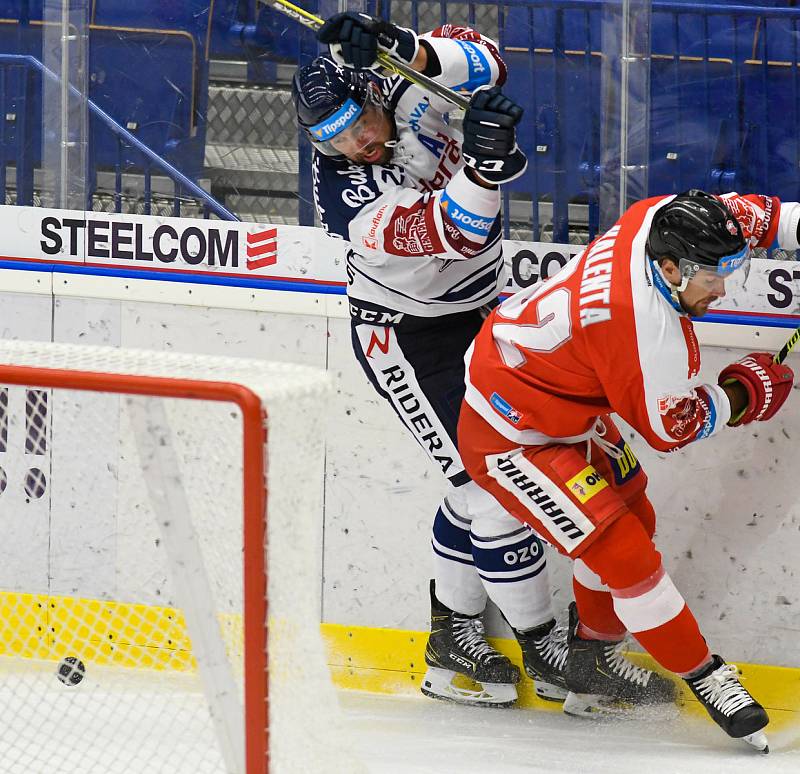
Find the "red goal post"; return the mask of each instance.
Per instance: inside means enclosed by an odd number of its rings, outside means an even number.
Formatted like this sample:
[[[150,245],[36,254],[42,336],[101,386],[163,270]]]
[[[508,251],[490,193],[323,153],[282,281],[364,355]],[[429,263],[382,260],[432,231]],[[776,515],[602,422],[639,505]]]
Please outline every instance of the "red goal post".
[[[116,470],[109,491],[117,491],[114,515],[108,520],[128,536],[142,531],[161,536],[148,542],[164,548],[164,557],[149,557],[150,547],[117,549],[117,560],[127,567],[101,571],[115,578],[136,576],[136,564],[157,563],[165,592],[180,605],[151,606],[152,598],[127,581],[114,587],[120,598],[92,600],[93,570],[87,563],[85,578],[73,569],[83,561],[80,553],[65,559],[69,539],[59,548],[55,526],[49,540],[52,564],[70,564],[73,578],[62,583],[56,576],[48,589],[35,580],[31,589],[0,571],[0,607],[29,604],[29,595],[46,598],[53,625],[44,626],[48,636],[0,631],[0,660],[53,665],[70,654],[85,663],[86,680],[99,700],[99,722],[115,711],[114,701],[105,699],[103,681],[109,679],[109,693],[119,691],[110,673],[156,674],[155,683],[175,663],[174,650],[153,657],[159,625],[152,632],[138,621],[165,615],[170,622],[183,616],[192,653],[185,659],[195,663],[218,743],[222,770],[261,774],[269,768],[271,729],[283,722],[290,730],[321,705],[319,682],[328,680],[319,635],[319,605],[312,602],[296,616],[292,594],[314,598],[321,579],[314,571],[318,556],[301,568],[302,554],[320,550],[312,533],[322,525],[314,506],[323,484],[317,479],[286,482],[285,453],[299,449],[309,466],[321,458],[320,419],[329,381],[324,372],[289,364],[72,345],[0,342],[0,389],[24,391],[25,442],[14,452],[8,436],[23,425],[22,394],[16,416],[8,396],[0,423],[7,440],[0,450],[4,481],[0,501],[21,483],[13,468],[30,464],[31,450],[43,449],[47,464],[39,464],[40,489],[48,494],[51,522],[56,525],[64,500],[83,499],[86,514],[105,507],[106,499],[93,501],[93,473],[76,476],[68,456],[99,444],[97,471]],[[276,651],[267,651],[272,583],[266,549],[280,530],[291,532],[276,555],[296,577],[282,595],[274,613],[278,634]],[[296,670],[279,659],[300,647],[303,678],[313,681],[314,693],[286,677]],[[81,613],[99,603],[114,631],[91,631],[94,619]],[[280,692],[270,694],[269,666],[284,687],[286,706],[279,706]],[[146,490],[148,503],[123,514],[127,488],[137,504]],[[136,699],[120,721],[127,728],[137,722]],[[234,510],[241,503],[241,532],[237,538],[229,510]],[[289,739],[278,756],[288,761],[299,751]],[[64,689],[58,701],[80,697],[81,684]],[[226,420],[232,406],[241,419],[239,432]],[[199,444],[206,445],[205,435],[211,436],[206,457],[193,458]],[[239,570],[227,573],[240,547],[243,556]],[[219,471],[223,471],[205,492],[195,491]],[[303,545],[288,562],[284,555],[296,542]],[[63,583],[73,583],[74,597],[63,594]],[[229,452],[224,434],[238,433]],[[0,752],[14,742],[0,734]],[[321,738],[325,756],[330,760],[330,744]],[[297,708],[302,693],[313,703]],[[239,477],[240,497],[229,483]],[[158,532],[142,514],[156,517]],[[195,464],[216,454],[220,456],[207,465]],[[229,492],[216,493],[225,477]],[[215,558],[223,542],[231,549]],[[237,473],[231,461],[240,454]],[[33,499],[26,483],[26,504]],[[227,406],[221,414],[210,406]]]

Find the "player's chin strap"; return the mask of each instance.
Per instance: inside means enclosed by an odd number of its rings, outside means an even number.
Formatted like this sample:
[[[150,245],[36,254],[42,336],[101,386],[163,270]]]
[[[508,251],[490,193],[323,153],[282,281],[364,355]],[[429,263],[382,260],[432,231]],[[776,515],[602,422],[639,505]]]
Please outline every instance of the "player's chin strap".
[[[388,103],[384,101],[386,110],[392,121],[392,138],[384,143],[386,148],[392,149],[393,153],[390,163],[396,163],[403,165],[409,164],[413,159],[413,154],[408,151],[403,142],[400,136],[400,131],[393,111],[388,107]]]
[[[678,293],[684,291],[691,278],[683,275],[681,285],[675,286],[667,282],[657,265],[650,256],[647,256],[650,266],[654,284],[657,289],[680,314],[686,314],[679,301]]]

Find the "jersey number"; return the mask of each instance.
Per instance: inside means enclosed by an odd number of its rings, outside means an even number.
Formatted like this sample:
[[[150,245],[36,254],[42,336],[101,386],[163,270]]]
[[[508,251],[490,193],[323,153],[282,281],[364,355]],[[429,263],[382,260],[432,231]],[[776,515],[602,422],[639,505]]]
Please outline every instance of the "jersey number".
[[[505,364],[512,368],[520,368],[527,360],[523,350],[547,353],[554,351],[571,339],[570,291],[562,286],[538,298],[520,294],[506,301],[501,307],[493,327],[493,337]],[[537,323],[521,324],[509,321],[517,320],[530,302],[535,303]]]

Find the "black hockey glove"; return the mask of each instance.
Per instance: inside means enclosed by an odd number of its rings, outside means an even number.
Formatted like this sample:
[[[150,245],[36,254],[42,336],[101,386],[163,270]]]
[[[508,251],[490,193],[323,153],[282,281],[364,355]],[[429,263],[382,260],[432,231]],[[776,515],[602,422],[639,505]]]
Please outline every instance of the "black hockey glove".
[[[332,58],[340,65],[358,69],[374,68],[377,63],[378,50],[384,51],[394,58],[410,64],[416,57],[419,44],[416,34],[411,30],[398,27],[388,22],[361,13],[351,12],[337,13],[326,21],[316,34],[319,41],[329,45]]]
[[[485,181],[495,184],[506,183],[522,175],[527,167],[527,158],[516,144],[516,127],[523,116],[523,109],[501,93],[499,87],[477,91],[472,97],[464,117],[462,155],[466,165],[472,169]]]

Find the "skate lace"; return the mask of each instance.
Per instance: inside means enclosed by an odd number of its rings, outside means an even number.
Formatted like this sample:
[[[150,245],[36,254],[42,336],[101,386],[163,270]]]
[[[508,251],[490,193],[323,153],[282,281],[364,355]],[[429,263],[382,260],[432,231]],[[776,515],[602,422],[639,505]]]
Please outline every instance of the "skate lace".
[[[535,646],[545,661],[559,670],[563,671],[569,650],[567,642],[567,628],[563,626],[555,626],[544,636],[534,641]]]
[[[639,667],[624,657],[623,649],[625,641],[610,645],[605,650],[605,654],[608,664],[614,672],[625,680],[643,687],[647,687],[652,671]]]
[[[479,619],[465,618],[456,618],[453,623],[454,638],[457,644],[464,649],[467,654],[483,662],[502,656],[485,640],[485,629],[483,623]]]
[[[744,707],[753,703],[753,699],[744,687],[739,682],[737,665],[726,664],[716,670],[706,677],[696,682],[695,686],[701,697],[727,717]]]

